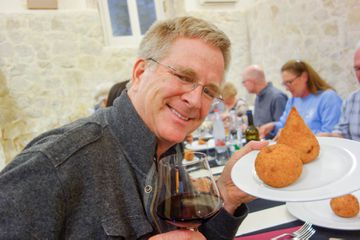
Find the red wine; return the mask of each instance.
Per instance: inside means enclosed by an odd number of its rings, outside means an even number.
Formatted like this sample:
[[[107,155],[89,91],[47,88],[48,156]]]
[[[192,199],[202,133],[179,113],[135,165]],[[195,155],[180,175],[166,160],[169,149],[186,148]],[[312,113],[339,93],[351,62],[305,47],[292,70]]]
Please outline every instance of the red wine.
[[[215,214],[219,210],[221,201],[219,198],[213,195],[203,193],[195,194],[185,193],[179,194],[166,199],[159,204],[157,208],[157,213],[160,218],[165,220],[174,225],[181,227],[187,227],[194,228],[198,227],[201,223]]]

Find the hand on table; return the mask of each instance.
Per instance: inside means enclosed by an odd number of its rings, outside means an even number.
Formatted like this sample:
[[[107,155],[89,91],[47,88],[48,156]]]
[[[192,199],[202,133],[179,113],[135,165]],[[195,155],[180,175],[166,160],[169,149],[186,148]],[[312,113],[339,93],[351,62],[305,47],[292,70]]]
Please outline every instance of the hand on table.
[[[275,123],[271,122],[269,123],[267,123],[259,127],[259,135],[260,139],[264,139],[274,128],[275,127]]]
[[[255,198],[242,191],[237,187],[236,187],[231,178],[231,171],[235,163],[242,157],[253,150],[258,150],[267,145],[269,145],[267,141],[258,142],[260,141],[251,141],[238,151],[234,153],[225,166],[222,173],[217,182],[218,188],[219,186],[220,193],[224,201],[224,206],[225,210],[232,214],[242,203],[246,203],[255,199]]]
[[[324,137],[336,137],[343,138],[342,134],[338,133],[330,133],[324,132],[321,132],[317,133],[317,136]]]
[[[191,240],[206,240],[206,238],[199,232],[188,230],[176,230],[172,231],[156,235],[148,239],[151,240]]]

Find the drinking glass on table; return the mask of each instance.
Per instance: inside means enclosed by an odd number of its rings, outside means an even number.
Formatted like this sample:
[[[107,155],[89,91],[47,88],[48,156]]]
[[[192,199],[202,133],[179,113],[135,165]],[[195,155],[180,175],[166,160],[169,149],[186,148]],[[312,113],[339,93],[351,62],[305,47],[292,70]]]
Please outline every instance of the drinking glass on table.
[[[199,152],[195,152],[193,160],[189,161],[181,159],[180,154],[170,155],[160,159],[158,168],[159,174],[156,195],[155,211],[160,218],[179,228],[194,229],[194,230],[209,218],[216,214],[222,206],[222,201],[220,197],[219,191],[212,175],[207,159],[207,155]]]

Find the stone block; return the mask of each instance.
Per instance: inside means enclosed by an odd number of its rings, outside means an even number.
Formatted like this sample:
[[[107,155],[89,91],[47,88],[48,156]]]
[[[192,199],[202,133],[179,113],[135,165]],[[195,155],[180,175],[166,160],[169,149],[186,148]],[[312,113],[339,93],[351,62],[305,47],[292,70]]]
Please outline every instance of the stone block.
[[[58,5],[57,0],[27,0],[27,5],[28,9],[57,9],[58,7]]]

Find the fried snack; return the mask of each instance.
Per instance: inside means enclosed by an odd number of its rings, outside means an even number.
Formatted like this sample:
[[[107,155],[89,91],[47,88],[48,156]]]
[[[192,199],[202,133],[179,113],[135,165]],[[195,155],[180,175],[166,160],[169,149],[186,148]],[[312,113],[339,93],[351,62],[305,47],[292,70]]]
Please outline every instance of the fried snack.
[[[194,157],[194,152],[192,150],[186,149],[184,151],[184,159],[189,161],[193,160],[195,156]]]
[[[207,142],[205,139],[201,138],[198,139],[198,144],[201,145],[208,143]]]
[[[290,112],[284,127],[281,132],[277,143],[285,144],[299,151],[301,155],[300,156],[303,163],[308,163],[314,160],[318,157],[320,150],[320,146],[317,139],[310,129],[305,123],[302,118],[299,114],[295,107],[293,107]]]
[[[192,134],[188,134],[187,136],[186,134],[185,141],[188,142],[190,145],[193,141],[193,137]]]
[[[192,182],[195,189],[197,189],[197,191],[202,192],[210,192],[211,184],[211,180],[207,178],[203,178],[205,177],[202,178],[192,179]]]
[[[331,199],[330,204],[331,208],[335,214],[341,217],[348,218],[354,217],[358,215],[359,211],[359,204],[358,199],[353,195],[351,194],[347,194],[342,196],[334,198]]]
[[[257,174],[261,180],[270,186],[278,188],[287,186],[295,182],[300,176],[303,168],[303,164],[299,156],[298,151],[286,145],[282,144],[275,144],[273,145],[267,146],[261,149],[257,156],[255,160],[255,169]]]

